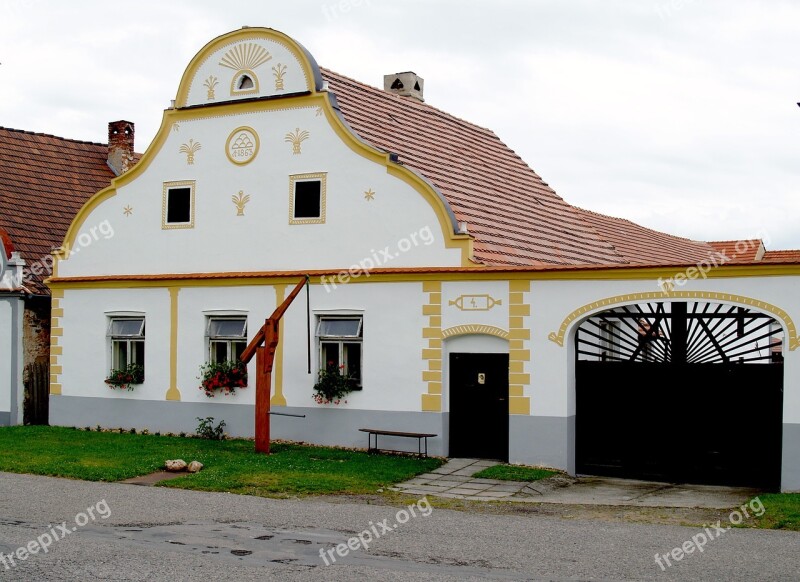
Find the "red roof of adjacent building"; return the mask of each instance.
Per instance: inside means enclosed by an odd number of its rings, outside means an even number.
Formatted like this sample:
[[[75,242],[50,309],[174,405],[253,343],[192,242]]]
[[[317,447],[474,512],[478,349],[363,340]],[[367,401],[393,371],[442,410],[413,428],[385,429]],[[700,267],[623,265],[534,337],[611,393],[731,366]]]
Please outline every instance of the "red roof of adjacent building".
[[[115,175],[107,164],[107,145],[67,139],[55,136],[0,127],[0,227],[8,232],[16,250],[20,252],[29,267],[35,262],[41,261],[50,266],[49,255],[51,250],[61,245],[67,230],[78,211],[91,196],[108,185]],[[50,293],[41,281],[50,274],[46,270],[41,276],[32,276],[25,284],[37,293],[46,294]]]

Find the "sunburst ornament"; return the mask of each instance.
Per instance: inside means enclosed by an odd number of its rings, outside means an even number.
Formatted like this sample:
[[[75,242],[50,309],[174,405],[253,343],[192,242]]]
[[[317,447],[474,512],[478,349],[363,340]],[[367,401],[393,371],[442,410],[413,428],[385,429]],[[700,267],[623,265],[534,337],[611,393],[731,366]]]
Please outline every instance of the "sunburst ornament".
[[[273,58],[268,51],[261,46],[255,43],[242,43],[235,46],[226,52],[219,63],[221,65],[238,71],[245,70],[252,70]]]
[[[364,192],[364,197],[366,201],[373,201],[376,193],[370,188],[370,189]]]
[[[133,212],[133,208],[129,205],[128,205],[124,208],[123,213],[126,216],[131,216]]]

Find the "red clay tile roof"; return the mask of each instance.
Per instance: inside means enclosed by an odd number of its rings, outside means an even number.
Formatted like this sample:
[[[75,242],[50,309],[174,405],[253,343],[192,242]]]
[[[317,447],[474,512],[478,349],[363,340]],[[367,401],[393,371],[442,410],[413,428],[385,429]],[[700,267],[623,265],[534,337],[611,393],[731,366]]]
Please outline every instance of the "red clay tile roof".
[[[614,247],[629,263],[638,265],[649,264],[692,264],[713,259],[717,254],[717,249],[708,243],[683,238],[646,228],[628,220],[609,216],[582,209],[575,208],[582,216],[599,234],[602,238],[610,242]]]
[[[107,145],[73,140],[47,135],[0,127],[0,227],[7,230],[17,250],[26,261],[28,266],[47,257],[52,249],[61,245],[71,221],[88,198],[109,184],[114,174],[107,165]],[[33,277],[28,283],[36,293],[49,294],[49,290],[42,283],[43,276]]]
[[[800,250],[779,250],[777,251],[766,251],[760,262],[781,263],[800,263]]]
[[[709,244],[716,250],[723,253],[730,259],[737,262],[750,262],[760,260],[763,253],[763,247],[761,239],[746,239],[744,240],[722,241],[710,241]]]
[[[701,242],[678,237],[643,227],[628,220],[608,216],[571,206],[562,199],[518,156],[491,131],[455,117],[424,103],[367,85],[326,69],[321,69],[347,123],[363,139],[377,148],[399,155],[400,162],[421,174],[436,186],[448,201],[458,221],[466,223],[474,241],[475,258],[486,266],[596,266],[689,265],[716,259],[722,264],[760,262],[797,262],[800,251],[766,252],[759,240]]]
[[[461,120],[429,105],[366,85],[323,68],[322,73],[335,95],[344,118],[361,138],[379,148],[400,155],[400,162],[422,174],[438,188],[449,202],[459,222],[466,222],[474,239],[475,258],[487,265],[588,264],[625,264],[625,260],[583,220],[581,214],[557,195],[549,186],[491,131]]]

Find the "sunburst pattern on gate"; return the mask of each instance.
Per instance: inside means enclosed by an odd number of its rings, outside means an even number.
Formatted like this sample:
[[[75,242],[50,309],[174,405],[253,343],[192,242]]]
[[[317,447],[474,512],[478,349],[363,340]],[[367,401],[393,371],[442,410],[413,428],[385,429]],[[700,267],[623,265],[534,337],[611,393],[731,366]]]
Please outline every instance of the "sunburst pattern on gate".
[[[654,302],[616,307],[590,317],[579,326],[576,335],[577,356],[580,361],[626,361],[704,363],[782,363],[784,335],[781,325],[769,315],[742,307],[716,303],[692,301],[679,302]]]

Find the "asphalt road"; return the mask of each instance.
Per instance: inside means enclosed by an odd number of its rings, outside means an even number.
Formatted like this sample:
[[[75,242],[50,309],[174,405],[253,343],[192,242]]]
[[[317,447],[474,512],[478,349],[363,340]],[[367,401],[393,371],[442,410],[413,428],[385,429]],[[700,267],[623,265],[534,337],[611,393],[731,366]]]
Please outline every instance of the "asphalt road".
[[[424,501],[400,514],[402,507],[309,500],[280,500],[114,484],[95,483],[0,473],[0,580],[168,580],[172,582],[186,580],[435,580],[439,581],[504,580],[800,580],[800,533],[738,529],[720,531],[704,545],[663,570],[655,563],[655,553],[666,554],[704,532],[702,528],[577,520],[525,515],[485,515],[431,508]],[[38,551],[20,560],[19,547]],[[358,534],[369,547],[363,550]],[[714,536],[714,527],[703,535]]]

